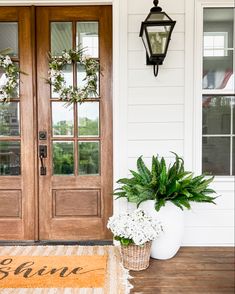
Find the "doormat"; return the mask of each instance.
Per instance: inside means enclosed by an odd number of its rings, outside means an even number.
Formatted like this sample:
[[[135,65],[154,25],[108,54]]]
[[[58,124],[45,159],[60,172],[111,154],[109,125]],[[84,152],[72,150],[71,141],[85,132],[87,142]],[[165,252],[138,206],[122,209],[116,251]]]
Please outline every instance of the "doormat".
[[[131,286],[128,281],[129,276],[128,271],[123,268],[118,247],[110,246],[6,246],[0,248],[0,293],[5,294],[16,293],[20,294],[27,293],[67,293],[79,293],[87,294],[85,293],[125,294],[130,292]]]

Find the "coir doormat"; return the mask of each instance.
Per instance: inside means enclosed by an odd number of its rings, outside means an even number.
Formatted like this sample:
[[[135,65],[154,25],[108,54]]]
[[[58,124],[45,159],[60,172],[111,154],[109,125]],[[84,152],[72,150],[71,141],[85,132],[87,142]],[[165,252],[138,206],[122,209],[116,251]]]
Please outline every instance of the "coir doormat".
[[[121,260],[118,248],[111,246],[12,246],[0,247],[0,293],[6,294],[11,293],[99,293],[121,294],[129,293],[130,287],[128,280],[128,272],[122,267]]]

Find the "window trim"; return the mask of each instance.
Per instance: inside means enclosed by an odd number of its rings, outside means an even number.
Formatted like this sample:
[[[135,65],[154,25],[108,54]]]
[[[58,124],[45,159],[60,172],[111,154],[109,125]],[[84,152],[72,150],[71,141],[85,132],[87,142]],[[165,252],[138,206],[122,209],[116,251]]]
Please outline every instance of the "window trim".
[[[201,100],[197,98],[202,96],[204,94],[222,94],[220,90],[214,90],[209,92],[202,89],[202,77],[201,77],[203,62],[203,8],[223,8],[234,8],[234,0],[195,0],[193,1],[186,1],[185,8],[186,12],[185,39],[185,75],[186,79],[185,88],[185,131],[184,154],[186,167],[193,170],[196,174],[200,174],[202,171],[202,115]],[[227,175],[225,176],[217,175],[216,179],[229,181],[234,181],[235,177]],[[230,91],[224,91],[223,95],[235,95]],[[194,19],[194,23],[192,23],[192,19]]]

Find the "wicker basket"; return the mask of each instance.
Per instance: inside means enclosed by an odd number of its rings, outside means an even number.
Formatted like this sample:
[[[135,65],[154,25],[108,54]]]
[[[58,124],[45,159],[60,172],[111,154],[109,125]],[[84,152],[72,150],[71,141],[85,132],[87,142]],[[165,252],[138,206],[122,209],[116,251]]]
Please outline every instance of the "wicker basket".
[[[127,269],[136,271],[140,271],[145,269],[149,267],[149,265],[151,246],[152,242],[148,242],[143,245],[144,246],[131,245],[125,246],[121,246],[121,250],[122,256],[123,266]]]

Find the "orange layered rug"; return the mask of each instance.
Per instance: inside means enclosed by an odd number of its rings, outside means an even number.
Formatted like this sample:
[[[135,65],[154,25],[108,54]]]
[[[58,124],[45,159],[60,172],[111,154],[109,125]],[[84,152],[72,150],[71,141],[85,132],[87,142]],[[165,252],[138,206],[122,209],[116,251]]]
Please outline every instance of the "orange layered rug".
[[[11,293],[84,293],[100,293],[121,294],[129,293],[130,287],[128,280],[128,272],[123,268],[118,248],[113,246],[10,246],[0,247],[0,293],[6,294]]]

